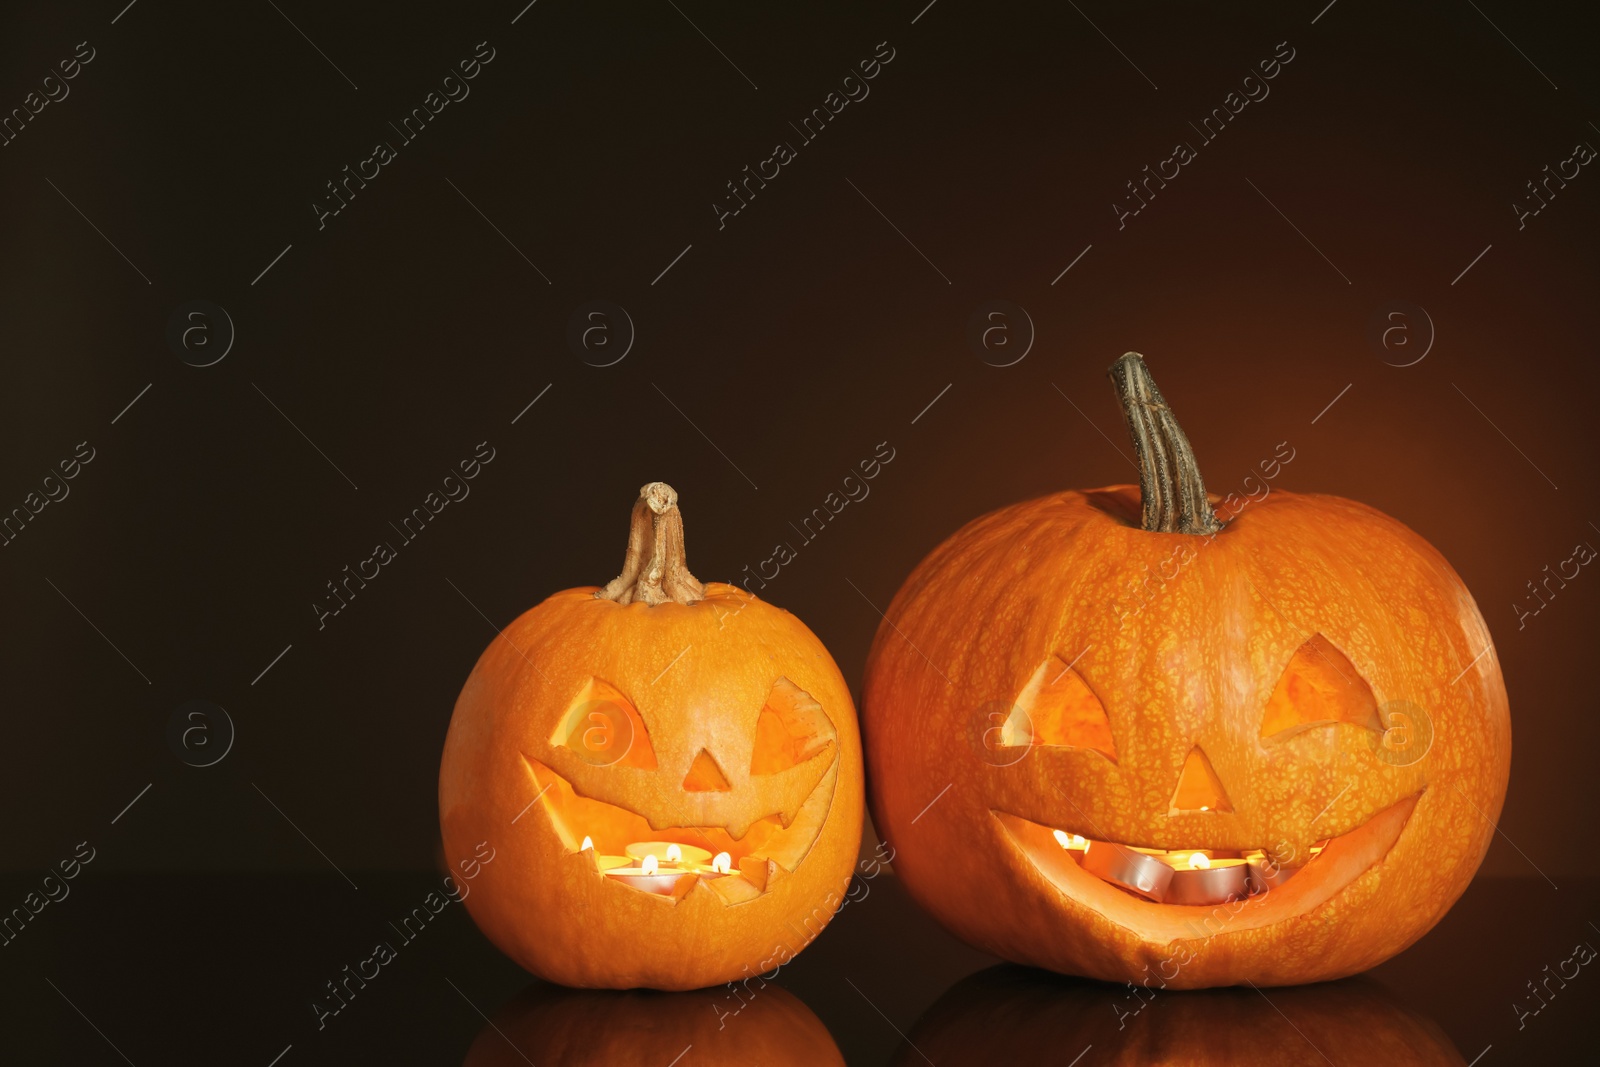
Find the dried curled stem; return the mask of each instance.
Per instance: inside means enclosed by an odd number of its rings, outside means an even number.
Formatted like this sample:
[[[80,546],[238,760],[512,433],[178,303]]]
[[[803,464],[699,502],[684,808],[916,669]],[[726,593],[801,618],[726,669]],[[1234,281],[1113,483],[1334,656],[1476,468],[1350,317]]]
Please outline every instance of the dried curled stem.
[[[704,586],[687,569],[683,525],[675,490],[662,481],[644,485],[632,510],[628,542],[621,574],[596,593],[595,597],[626,605],[638,600],[654,606],[669,601],[681,604],[692,604],[704,598]]]
[[[1139,352],[1127,352],[1108,369],[1125,411],[1139,461],[1143,530],[1208,535],[1223,529],[1209,502],[1192,447],[1156,385]]]

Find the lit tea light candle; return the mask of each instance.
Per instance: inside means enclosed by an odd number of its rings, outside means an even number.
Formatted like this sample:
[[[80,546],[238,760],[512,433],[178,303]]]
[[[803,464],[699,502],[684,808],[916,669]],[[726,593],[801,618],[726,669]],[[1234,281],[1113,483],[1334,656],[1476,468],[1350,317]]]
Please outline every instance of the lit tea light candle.
[[[1210,905],[1219,904],[1247,894],[1249,870],[1245,860],[1236,858],[1211,858],[1202,851],[1169,854],[1168,862],[1173,865],[1173,872],[1163,898],[1164,902],[1171,904]]]
[[[587,855],[599,871],[604,872],[615,868],[626,867],[635,862],[627,856],[603,855],[596,850],[592,838],[586,835],[582,840],[578,852]]]
[[[692,845],[682,845],[675,842],[648,841],[629,843],[624,850],[630,859],[641,862],[648,856],[654,857],[659,865],[672,865],[690,869],[708,866],[713,858],[709,850]]]
[[[1070,834],[1058,829],[1053,831],[1053,837],[1062,848],[1071,851],[1085,851],[1088,847],[1088,840],[1078,834]]]
[[[655,855],[646,854],[638,867],[617,867],[603,872],[606,877],[622,882],[634,888],[664,896],[673,896],[677,881],[690,872],[678,867],[663,867]]]
[[[709,880],[723,877],[732,873],[732,861],[729,852],[719,852],[712,859],[709,866],[698,868],[696,872],[703,879]]]
[[[1202,869],[1208,866],[1210,860],[1217,855],[1214,851],[1207,849],[1180,849],[1156,854],[1177,869]]]
[[[1173,867],[1157,856],[1131,847],[1107,842],[1089,841],[1082,859],[1084,869],[1117,886],[1157,902],[1162,902],[1176,873]]]

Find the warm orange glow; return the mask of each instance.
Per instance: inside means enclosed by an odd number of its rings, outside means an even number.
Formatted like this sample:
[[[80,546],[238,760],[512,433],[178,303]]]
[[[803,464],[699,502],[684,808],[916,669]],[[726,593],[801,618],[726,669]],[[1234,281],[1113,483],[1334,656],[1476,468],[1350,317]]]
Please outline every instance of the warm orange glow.
[[[582,840],[580,851],[593,851],[593,842],[591,837],[585,836]]]
[[[1052,655],[1037,671],[1018,699],[1018,705],[1025,710],[1031,730],[1031,743],[1037,745],[1096,749],[1115,762],[1116,751],[1106,713],[1100,700],[1075,670],[1058,656]]]
[[[1204,751],[1197,745],[1191,749],[1184,763],[1176,790],[1169,806],[1169,816],[1191,812],[1211,812],[1230,813],[1234,810],[1221,783]]]
[[[750,774],[755,775],[774,774],[798,765],[825,750],[832,742],[832,728],[817,701],[786,678],[779,678],[757,720]]]
[[[683,789],[690,792],[728,792],[732,788],[727,777],[708,750],[702,748],[693,762],[682,784]]]
[[[1381,732],[1383,728],[1374,696],[1368,684],[1345,655],[1319,633],[1307,640],[1290,660],[1268,702],[1262,728],[1262,737],[1279,741],[1306,727],[1330,723],[1348,723]]]
[[[591,838],[596,854],[642,860],[646,851],[654,851],[659,862],[665,855],[666,845],[675,837],[690,865],[705,865],[717,851],[728,851],[736,862],[758,851],[792,869],[809,850],[828,809],[808,813],[803,808],[786,829],[780,812],[752,821],[743,837],[735,837],[725,826],[651,827],[644,817],[625,808],[577,795],[569,782],[538,761],[525,759],[535,792],[543,791],[539,802],[565,847],[576,850],[584,836]]]
[[[649,875],[657,873],[659,864],[657,858],[653,854],[645,856],[641,864],[642,873]]]
[[[726,874],[731,872],[731,858],[729,852],[720,852],[713,858],[711,866],[714,872]]]

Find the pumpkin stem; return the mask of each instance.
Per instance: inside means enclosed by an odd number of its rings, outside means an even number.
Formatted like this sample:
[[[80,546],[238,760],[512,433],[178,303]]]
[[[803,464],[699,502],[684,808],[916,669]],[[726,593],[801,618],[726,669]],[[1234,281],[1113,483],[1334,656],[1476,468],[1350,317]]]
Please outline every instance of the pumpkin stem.
[[[652,482],[643,486],[632,510],[628,542],[621,574],[596,593],[596,597],[625,605],[638,600],[652,606],[669,601],[681,604],[692,604],[704,598],[704,586],[687,569],[683,526],[675,489],[662,482]]]
[[[1121,400],[1139,460],[1142,507],[1142,526],[1146,531],[1210,535],[1223,529],[1210,504],[1192,448],[1138,352],[1127,352],[1108,370]]]

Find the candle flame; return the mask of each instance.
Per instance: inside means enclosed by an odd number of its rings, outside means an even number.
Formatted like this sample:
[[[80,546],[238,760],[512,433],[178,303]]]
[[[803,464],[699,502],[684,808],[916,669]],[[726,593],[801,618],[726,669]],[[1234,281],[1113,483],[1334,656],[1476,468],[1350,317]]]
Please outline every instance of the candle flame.
[[[1057,829],[1053,831],[1054,840],[1063,848],[1069,848],[1069,836],[1063,830]]]
[[[1209,869],[1211,860],[1202,853],[1196,852],[1190,856],[1188,862],[1191,869]]]
[[[592,837],[586,835],[583,839],[580,847],[580,851],[591,851],[593,847]]]
[[[657,859],[652,853],[645,856],[642,862],[641,867],[643,873],[648,875],[657,873],[659,864]]]
[[[665,851],[665,858],[667,862],[672,863],[681,862],[682,858],[681,848],[675,843],[669,843]]]
[[[731,857],[729,853],[724,851],[716,854],[712,861],[712,868],[714,872],[726,874],[731,872]]]
[[[1080,835],[1073,834],[1057,829],[1052,832],[1055,840],[1063,849],[1076,850],[1086,850],[1088,841]]]

